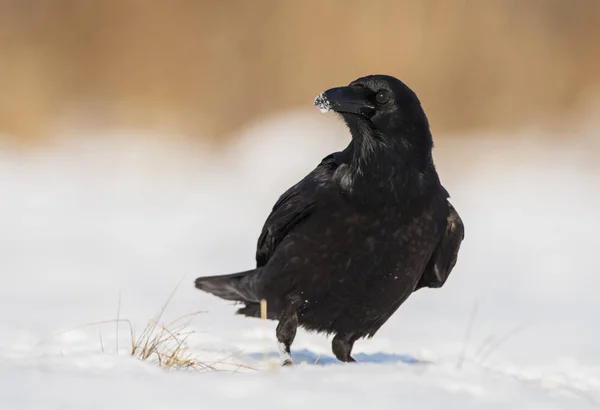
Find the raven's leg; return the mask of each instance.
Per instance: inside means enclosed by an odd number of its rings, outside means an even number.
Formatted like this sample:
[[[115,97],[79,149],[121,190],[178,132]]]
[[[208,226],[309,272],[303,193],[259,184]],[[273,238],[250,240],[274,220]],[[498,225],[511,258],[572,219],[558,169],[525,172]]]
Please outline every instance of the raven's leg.
[[[332,341],[332,350],[337,359],[343,362],[355,362],[356,360],[351,357],[351,353],[354,343],[356,339],[354,335],[340,334],[336,334]]]
[[[295,307],[293,303],[291,303],[283,312],[280,317],[278,325],[276,329],[276,335],[278,342],[282,364],[284,366],[292,365],[290,347],[294,340],[298,325],[298,315]]]

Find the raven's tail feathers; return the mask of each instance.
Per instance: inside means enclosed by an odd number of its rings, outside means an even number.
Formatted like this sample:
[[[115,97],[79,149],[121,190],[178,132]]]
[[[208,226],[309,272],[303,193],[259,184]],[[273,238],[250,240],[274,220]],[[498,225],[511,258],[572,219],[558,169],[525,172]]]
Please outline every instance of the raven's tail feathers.
[[[206,292],[226,300],[244,303],[246,305],[239,308],[236,313],[245,316],[259,318],[261,317],[261,307],[260,302],[251,289],[251,285],[248,277],[259,272],[256,269],[246,271],[232,274],[214,276],[200,277],[195,280],[195,287]],[[267,319],[276,320],[278,316],[274,306],[267,305]]]
[[[253,301],[253,297],[248,292],[243,285],[242,280],[247,276],[257,271],[255,269],[246,271],[232,274],[214,276],[200,277],[195,280],[195,287],[206,292],[214,295],[223,299],[239,302]]]

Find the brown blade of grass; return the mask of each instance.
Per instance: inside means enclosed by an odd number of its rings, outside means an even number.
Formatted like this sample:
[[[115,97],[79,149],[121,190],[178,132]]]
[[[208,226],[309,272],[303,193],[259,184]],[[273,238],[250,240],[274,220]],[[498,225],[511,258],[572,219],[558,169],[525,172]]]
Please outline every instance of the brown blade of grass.
[[[184,274],[169,296],[167,300],[162,307],[157,317],[153,322],[153,325],[149,328],[147,327],[145,331],[148,330],[147,334],[152,334],[154,331],[158,323],[164,314],[168,305],[169,305],[176,292],[183,281],[185,277],[185,275]],[[147,337],[146,338],[146,342],[148,342],[149,341]],[[142,337],[143,341],[144,337]],[[147,345],[144,346],[147,347]]]

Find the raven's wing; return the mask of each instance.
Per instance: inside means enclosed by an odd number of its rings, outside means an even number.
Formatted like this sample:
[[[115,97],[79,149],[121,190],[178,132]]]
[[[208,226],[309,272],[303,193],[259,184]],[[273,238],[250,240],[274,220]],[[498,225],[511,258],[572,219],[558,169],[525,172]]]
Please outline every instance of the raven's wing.
[[[464,238],[464,225],[459,215],[453,206],[448,201],[448,214],[445,229],[442,237],[431,257],[415,289],[417,290],[423,287],[434,288],[439,288],[445,283],[456,263],[461,243]]]
[[[324,158],[315,170],[314,170],[298,183],[290,188],[278,199],[264,225],[258,240],[256,256],[257,267],[261,267],[267,264],[277,247],[294,226],[309,216],[314,208],[315,202],[315,193],[318,183],[317,178],[322,178],[333,172],[338,165],[336,159],[339,153],[335,153]]]

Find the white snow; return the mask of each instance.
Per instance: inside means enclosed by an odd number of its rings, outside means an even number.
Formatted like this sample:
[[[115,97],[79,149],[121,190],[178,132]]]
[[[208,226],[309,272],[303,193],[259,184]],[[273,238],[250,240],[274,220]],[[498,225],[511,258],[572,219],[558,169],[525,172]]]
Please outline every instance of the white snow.
[[[0,409],[302,409],[311,408],[517,409],[585,409],[600,404],[599,248],[600,192],[597,141],[590,127],[550,143],[537,137],[542,131],[526,130],[518,141],[501,133],[472,135],[461,139],[436,138],[435,158],[440,175],[466,225],[466,236],[456,268],[443,288],[422,290],[413,295],[372,340],[359,340],[354,347],[358,365],[337,364],[332,357],[329,338],[300,330],[291,351],[296,365],[280,369],[273,322],[234,316],[235,306],[192,288],[195,276],[227,273],[252,267],[257,234],[279,194],[306,174],[327,154],[344,146],[348,139],[341,121],[300,112],[246,130],[239,143],[218,156],[195,144],[151,138],[129,132],[87,136],[79,140],[66,137],[58,144],[27,154],[5,144],[0,151]],[[190,355],[223,371],[166,370],[128,356],[129,327],[114,323],[84,325],[117,317],[130,319],[138,335],[183,279],[163,315],[165,322],[203,309],[191,322]]]
[[[318,108],[320,112],[325,113],[331,110],[332,108],[330,101],[325,97],[323,93],[321,93],[315,98],[314,102],[314,106]]]

